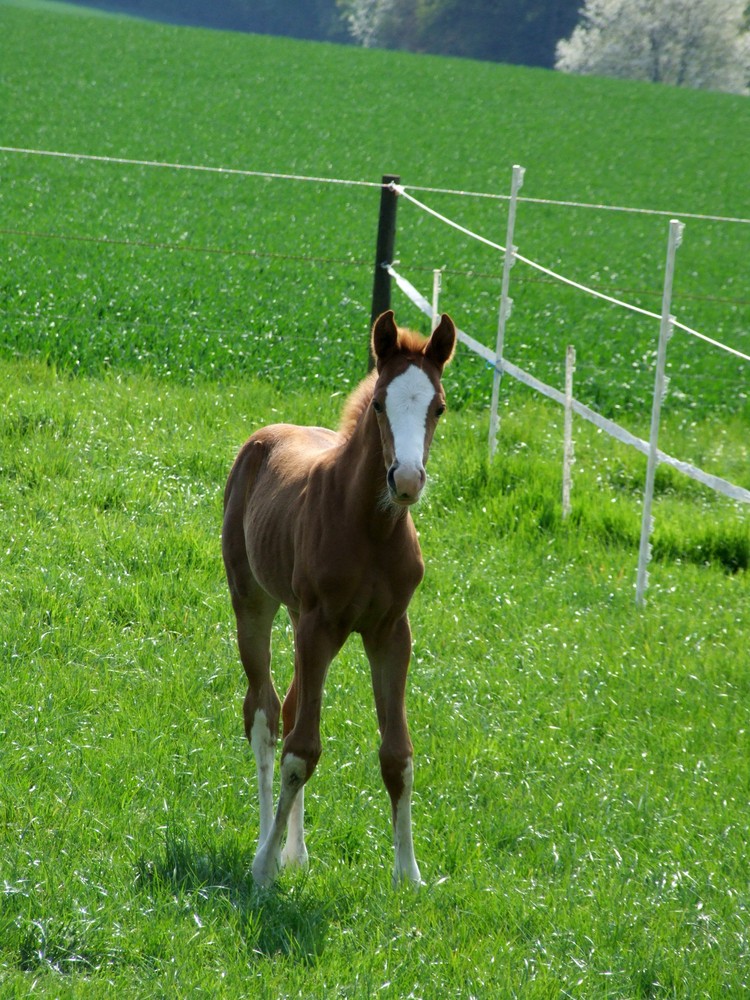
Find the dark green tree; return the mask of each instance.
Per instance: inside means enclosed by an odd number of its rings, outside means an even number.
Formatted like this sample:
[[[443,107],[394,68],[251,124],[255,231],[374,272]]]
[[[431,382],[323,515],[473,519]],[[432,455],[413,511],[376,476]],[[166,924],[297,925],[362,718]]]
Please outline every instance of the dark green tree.
[[[554,63],[556,43],[573,29],[576,23],[580,0],[338,0],[338,5],[355,39],[362,44],[454,55],[489,60],[551,67]]]
[[[554,66],[556,42],[570,35],[576,24],[581,0],[220,0],[77,0],[84,5],[174,23],[339,42],[357,42],[368,45],[549,67]]]

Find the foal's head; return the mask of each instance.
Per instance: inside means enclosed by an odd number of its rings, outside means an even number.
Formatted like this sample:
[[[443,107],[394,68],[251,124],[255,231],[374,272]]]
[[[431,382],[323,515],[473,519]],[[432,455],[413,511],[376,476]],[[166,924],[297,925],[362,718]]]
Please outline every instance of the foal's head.
[[[445,409],[445,397],[441,383],[442,370],[452,356],[456,338],[455,326],[449,315],[443,314],[439,324],[429,339],[396,327],[393,311],[388,310],[376,320],[372,333],[372,349],[378,371],[371,404],[379,425],[386,468],[389,499],[398,506],[409,506],[419,499],[426,480],[425,466],[437,421]]]

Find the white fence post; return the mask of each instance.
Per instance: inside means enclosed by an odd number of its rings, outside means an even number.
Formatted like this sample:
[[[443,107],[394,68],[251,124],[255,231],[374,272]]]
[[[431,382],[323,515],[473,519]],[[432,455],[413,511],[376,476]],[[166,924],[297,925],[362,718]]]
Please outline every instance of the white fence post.
[[[489,444],[490,460],[494,455],[497,444],[497,436],[499,424],[498,408],[499,404],[499,391],[502,371],[505,329],[506,322],[510,315],[512,301],[508,296],[510,271],[515,261],[515,249],[513,242],[517,199],[517,195],[523,183],[525,168],[514,164],[513,168],[511,190],[508,212],[503,270],[497,334],[490,415]]]
[[[566,352],[565,385],[564,430],[563,468],[562,491],[562,518],[566,519],[570,512],[571,472],[573,461],[573,451],[572,430],[573,374],[575,370],[575,363],[576,355],[575,348],[568,344]]]
[[[439,300],[442,282],[442,273],[441,269],[433,269],[433,276],[432,309],[432,327],[433,331],[438,326],[439,312]]]
[[[676,250],[681,243],[684,224],[672,219],[669,225],[669,233],[662,303],[662,311],[658,345],[646,479],[642,519],[636,589],[636,605],[642,605],[647,584],[647,567],[650,557],[650,537],[652,526],[651,511],[657,462],[658,436],[661,406],[665,391],[665,371],[667,343],[672,333],[673,318],[670,313]]]

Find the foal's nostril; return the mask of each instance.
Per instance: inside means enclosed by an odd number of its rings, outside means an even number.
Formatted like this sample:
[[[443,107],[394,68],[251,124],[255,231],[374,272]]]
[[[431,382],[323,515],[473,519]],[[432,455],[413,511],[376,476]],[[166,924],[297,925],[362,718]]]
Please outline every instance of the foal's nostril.
[[[416,465],[402,465],[398,462],[394,462],[387,472],[387,482],[391,495],[398,503],[409,504],[416,502],[425,484],[426,475],[423,467]]]

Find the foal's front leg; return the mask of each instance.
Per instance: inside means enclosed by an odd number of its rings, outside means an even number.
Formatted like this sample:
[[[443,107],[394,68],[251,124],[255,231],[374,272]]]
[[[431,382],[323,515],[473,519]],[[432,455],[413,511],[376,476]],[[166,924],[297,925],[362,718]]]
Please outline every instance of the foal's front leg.
[[[280,859],[282,867],[307,867],[308,861],[308,853],[304,836],[304,786],[299,789],[292,804],[288,820],[286,840]],[[282,714],[283,724],[283,739],[288,736],[295,724],[297,708],[297,686],[295,677],[291,684],[283,704]],[[293,618],[295,630],[296,622]]]
[[[391,800],[395,856],[393,872],[393,885],[405,881],[421,885],[421,876],[414,854],[411,818],[411,801],[413,782],[413,750],[406,719],[405,700],[406,679],[411,651],[411,635],[408,619],[405,615],[390,629],[371,635],[363,635],[364,646],[371,666],[372,680],[381,737],[380,758],[382,776]]]

